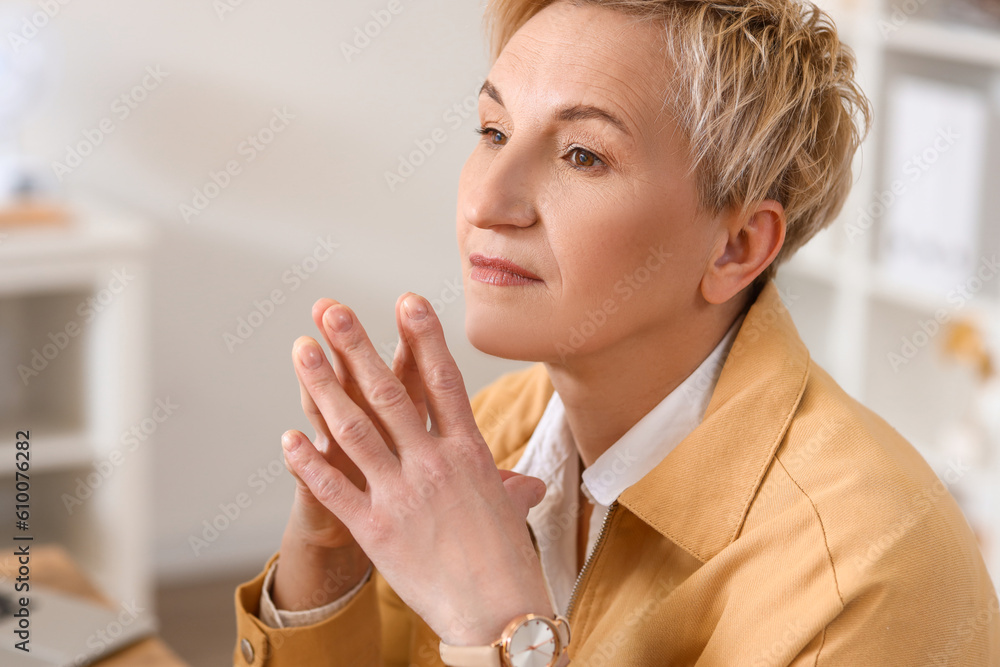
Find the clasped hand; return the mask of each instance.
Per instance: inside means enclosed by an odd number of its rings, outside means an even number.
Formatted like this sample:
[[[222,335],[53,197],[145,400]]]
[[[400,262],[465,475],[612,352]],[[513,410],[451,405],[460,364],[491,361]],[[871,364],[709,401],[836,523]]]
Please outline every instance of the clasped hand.
[[[315,444],[299,431],[287,431],[282,439],[287,467],[323,507],[333,514],[397,594],[448,644],[481,645],[495,641],[511,618],[527,613],[554,614],[526,525],[526,514],[544,495],[544,484],[538,479],[498,470],[476,423],[460,372],[446,345],[441,325],[430,303],[415,294],[404,294],[395,304],[400,343],[391,370],[380,357],[351,309],[332,300],[318,301],[313,313],[332,352],[329,360],[315,339],[303,336],[293,345],[293,362],[303,391],[303,405],[317,431]]]

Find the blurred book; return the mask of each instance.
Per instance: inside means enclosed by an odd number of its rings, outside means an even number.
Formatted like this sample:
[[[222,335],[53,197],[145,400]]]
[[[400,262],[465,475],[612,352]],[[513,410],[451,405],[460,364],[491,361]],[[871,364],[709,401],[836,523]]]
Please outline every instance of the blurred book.
[[[876,196],[884,211],[880,242],[880,263],[887,277],[894,282],[942,295],[965,283],[974,272],[979,262],[979,223],[987,138],[988,104],[985,94],[975,89],[912,76],[899,76],[888,88],[888,114],[883,125],[888,138],[882,187]]]
[[[950,0],[939,5],[939,18],[967,24],[982,28],[1000,29],[1000,0]]]
[[[5,205],[0,206],[0,227],[23,227],[45,225],[64,225],[70,222],[72,218],[69,210],[63,205],[57,202],[31,198],[25,198],[9,202]]]

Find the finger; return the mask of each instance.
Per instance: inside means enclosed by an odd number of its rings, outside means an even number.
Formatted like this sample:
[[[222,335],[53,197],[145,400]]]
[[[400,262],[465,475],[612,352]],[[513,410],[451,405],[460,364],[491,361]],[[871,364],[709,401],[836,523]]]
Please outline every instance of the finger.
[[[540,503],[546,493],[546,485],[541,479],[507,471],[500,471],[503,484],[508,495],[517,510],[522,513],[519,515],[526,518],[529,510]]]
[[[354,402],[358,404],[372,420],[382,439],[389,443],[391,449],[395,452],[396,448],[384,426],[370,406],[361,389],[354,377],[347,368],[330,339],[330,335],[323,323],[323,314],[332,307],[341,303],[332,299],[322,298],[314,302],[312,311],[313,321],[322,334],[330,351],[330,360],[338,379],[341,385]]]
[[[395,473],[399,468],[399,461],[379,434],[371,419],[345,392],[318,343],[310,337],[304,336],[296,340],[293,346],[293,356],[296,373],[315,402],[333,437],[341,449],[354,463],[369,481],[375,476]]]
[[[447,346],[440,322],[427,301],[418,295],[411,293],[403,300],[402,309],[407,315],[404,319],[404,335],[413,351],[425,390],[428,409],[432,423],[439,433],[446,435],[466,433],[475,421],[462,376]]]
[[[326,328],[323,324],[323,315],[329,308],[340,304],[336,301],[328,298],[321,298],[313,305],[312,314],[314,322],[321,333],[331,353],[331,364],[347,395],[370,416],[383,439],[389,442],[391,450],[396,451],[390,438],[377,416],[368,403],[355,379],[348,370],[340,356],[334,347]]]
[[[349,480],[344,473],[332,465],[298,432],[288,431],[282,436],[282,445],[286,462],[293,475],[307,486],[315,498],[348,526],[352,518],[364,512],[369,507],[369,497]]]
[[[300,396],[303,412],[316,431],[313,441],[314,446],[334,465],[340,465],[338,458],[338,453],[342,453],[323,416],[301,378],[298,378],[300,390]],[[388,440],[388,437],[366,403],[363,408],[372,419],[375,426],[383,440]],[[346,470],[357,470],[352,462]],[[348,472],[348,476],[355,480],[356,475]],[[395,449],[390,441],[390,449],[395,453]]]
[[[315,433],[313,441],[317,448],[325,455],[329,453],[329,449],[334,445],[334,439],[323,417],[311,395],[307,389],[301,378],[297,377],[300,390],[300,399],[303,412],[314,429]]]
[[[321,453],[328,462],[339,469],[361,490],[366,489],[366,482],[357,467],[339,447],[334,447],[335,451],[331,454],[324,452],[314,439],[310,442],[314,448]],[[309,441],[308,437],[303,433],[295,429],[290,429],[282,435],[282,443],[287,438],[296,438]],[[298,476],[285,457],[284,462],[285,466],[301,488],[307,489],[306,485]]]
[[[378,354],[362,326],[349,308],[341,304],[325,311],[323,322],[334,347],[341,356],[349,372],[356,380],[365,398],[392,442],[399,448],[401,443],[411,440],[417,433],[426,434],[425,422],[421,422],[418,414],[405,388]]]
[[[400,333],[393,361],[392,371],[400,379],[426,428],[428,413],[423,385],[412,349],[403,335],[403,316],[401,306],[402,301],[406,294],[402,294],[397,300],[395,311],[397,329]]]
[[[359,405],[367,408],[367,404],[356,382],[349,372],[335,349],[323,323],[323,314],[331,307],[340,303],[330,298],[321,298],[315,302],[312,311],[312,318],[317,328],[321,333],[331,353],[330,360],[337,376],[348,395]]]
[[[300,389],[301,404],[305,415],[316,431],[312,444],[326,459],[330,463],[340,469],[360,488],[365,489],[365,479],[360,470],[339,445],[329,430],[327,423],[301,378],[297,377]]]
[[[306,486],[298,475],[296,471],[290,463],[283,445],[282,449],[284,464],[287,470],[288,470],[299,485]],[[305,438],[304,434],[296,430],[290,430],[281,435],[281,442],[284,443],[288,439]]]

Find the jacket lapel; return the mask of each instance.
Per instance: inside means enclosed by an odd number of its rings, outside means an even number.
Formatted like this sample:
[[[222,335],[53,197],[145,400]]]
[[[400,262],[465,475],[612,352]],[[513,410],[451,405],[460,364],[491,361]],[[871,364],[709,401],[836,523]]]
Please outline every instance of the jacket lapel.
[[[727,358],[701,424],[653,470],[621,495],[618,502],[703,563],[711,558],[738,537],[748,509],[783,437],[804,392],[811,360],[773,281],[768,282],[750,309]]]

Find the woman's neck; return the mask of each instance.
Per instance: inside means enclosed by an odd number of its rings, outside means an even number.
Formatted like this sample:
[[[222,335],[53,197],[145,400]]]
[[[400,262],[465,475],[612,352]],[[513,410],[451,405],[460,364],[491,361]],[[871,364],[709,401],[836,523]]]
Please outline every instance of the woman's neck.
[[[714,308],[699,318],[693,318],[671,331],[657,330],[630,336],[614,347],[602,349],[598,353],[572,359],[564,364],[546,363],[549,376],[565,407],[566,418],[582,460],[586,466],[590,465],[680,384],[709,356],[742,311],[738,305],[731,308]]]

